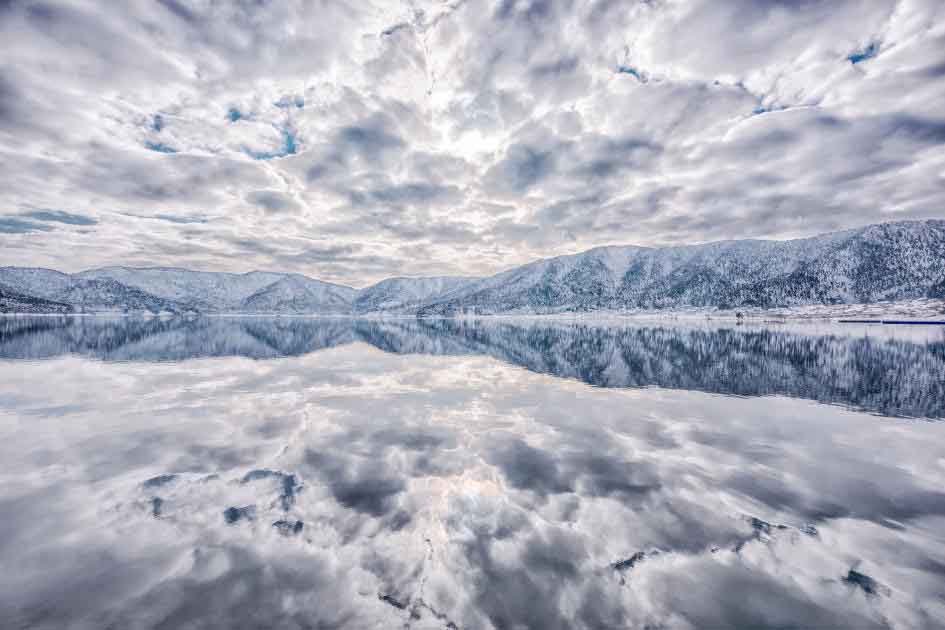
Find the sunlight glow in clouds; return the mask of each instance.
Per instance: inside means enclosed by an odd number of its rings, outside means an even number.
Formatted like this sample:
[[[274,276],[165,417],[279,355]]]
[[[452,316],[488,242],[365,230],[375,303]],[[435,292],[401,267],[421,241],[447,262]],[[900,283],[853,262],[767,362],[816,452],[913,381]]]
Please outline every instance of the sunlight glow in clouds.
[[[945,9],[939,0],[731,0],[572,1],[556,0],[357,2],[250,0],[129,0],[125,2],[8,0],[0,2],[0,265],[44,265],[69,272],[105,264],[174,265],[213,270],[275,269],[361,286],[390,275],[491,273],[529,260],[614,243],[649,245],[750,237],[792,237],[895,219],[942,217],[945,199]]]

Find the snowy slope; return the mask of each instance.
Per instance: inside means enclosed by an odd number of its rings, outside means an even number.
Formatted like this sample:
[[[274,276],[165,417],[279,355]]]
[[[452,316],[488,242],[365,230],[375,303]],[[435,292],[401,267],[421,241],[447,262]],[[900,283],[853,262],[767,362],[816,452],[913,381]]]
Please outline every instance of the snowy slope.
[[[55,300],[56,296],[71,286],[74,281],[70,275],[49,269],[17,267],[0,267],[0,283],[10,290],[20,294],[48,300]]]
[[[74,276],[80,279],[111,279],[161,298],[184,304],[192,304],[197,310],[221,311],[236,310],[243,301],[258,291],[284,278],[286,274],[263,272],[253,272],[242,274],[204,272],[175,268],[150,268],[109,267],[82,272]]]
[[[452,315],[467,312],[490,314],[517,312],[541,312],[546,313],[573,310],[591,310],[604,307],[608,297],[614,295],[620,286],[624,268],[650,250],[636,247],[594,249],[580,254],[537,261],[469,284],[443,296],[441,300],[419,310],[419,314]]]
[[[113,267],[90,270],[71,275],[45,269],[0,267],[0,282],[5,288],[0,310],[8,312],[64,312],[65,308],[80,312],[124,312],[135,311],[164,312],[220,312],[333,314],[350,312],[356,289],[318,281],[301,275],[264,272],[253,272],[241,274],[202,272],[175,268],[147,268]]]
[[[238,310],[242,312],[263,313],[323,314],[346,314],[351,312],[352,303],[358,291],[349,287],[322,282],[301,275],[291,274],[263,288],[249,296],[240,303]]]
[[[886,224],[791,241],[740,240],[672,248],[599,248],[579,254],[538,261],[471,284],[419,310],[420,315],[446,316],[464,314],[541,313],[704,307],[715,308],[791,306],[805,304],[842,304],[935,297],[945,279],[945,220]]]
[[[74,311],[71,305],[21,293],[5,285],[0,284],[0,312],[35,313],[68,313]]]
[[[6,267],[0,269],[0,284],[21,295],[51,303],[41,311],[26,309],[30,312],[64,312],[61,306],[66,305],[69,310],[80,312],[102,312],[146,310],[153,312],[187,310],[181,303],[160,297],[109,278],[82,274],[70,275],[47,269]],[[4,308],[5,311],[24,312],[16,308]]]
[[[54,295],[56,300],[71,305],[75,310],[86,313],[139,311],[158,312],[175,312],[187,310],[186,305],[156,296],[136,288],[127,286],[117,281],[105,278],[106,279],[76,279],[66,288]]]
[[[354,313],[373,313],[392,312],[419,308],[477,280],[477,278],[457,277],[440,277],[410,278],[398,277],[385,280],[359,291],[353,305]]]

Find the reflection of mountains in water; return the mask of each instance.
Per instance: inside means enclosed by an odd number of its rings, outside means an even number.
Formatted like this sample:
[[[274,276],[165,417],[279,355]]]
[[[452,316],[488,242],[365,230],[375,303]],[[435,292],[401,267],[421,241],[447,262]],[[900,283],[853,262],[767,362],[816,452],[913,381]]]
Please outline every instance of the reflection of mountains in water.
[[[202,358],[240,356],[255,359],[270,359],[289,356],[297,356],[350,343],[356,340],[351,321],[326,319],[322,320],[234,318],[198,318],[66,317],[0,318],[0,358],[15,359],[42,359],[68,354],[75,354],[110,361],[132,361],[163,362]]]
[[[521,322],[478,320],[387,320],[222,318],[170,319],[41,317],[0,319],[0,359],[36,359],[74,353],[110,361],[174,361],[192,358],[234,356],[262,359],[299,355],[360,341],[395,354],[488,355],[535,372],[576,379],[600,387],[658,387],[742,396],[781,395],[839,404],[891,416],[945,418],[945,337],[930,342],[744,327],[724,328],[683,328],[647,325],[590,325],[561,322]]]

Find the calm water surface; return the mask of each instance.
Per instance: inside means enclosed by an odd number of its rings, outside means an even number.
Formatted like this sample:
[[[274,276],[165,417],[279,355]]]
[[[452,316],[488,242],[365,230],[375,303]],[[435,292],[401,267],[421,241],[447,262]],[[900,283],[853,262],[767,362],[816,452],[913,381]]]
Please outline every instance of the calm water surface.
[[[942,328],[609,324],[498,320],[482,322],[396,320],[45,318],[0,318],[0,625],[4,628],[778,628],[944,628],[945,612],[945,338]]]

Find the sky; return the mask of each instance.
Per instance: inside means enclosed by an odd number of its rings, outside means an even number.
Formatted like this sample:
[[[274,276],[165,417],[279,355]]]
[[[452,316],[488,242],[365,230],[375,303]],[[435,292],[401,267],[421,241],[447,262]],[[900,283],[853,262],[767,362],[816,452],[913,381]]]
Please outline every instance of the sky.
[[[285,270],[358,287],[395,275],[487,275],[539,258],[610,244],[658,246],[740,238],[791,238],[885,221],[945,217],[945,5],[939,0],[662,0],[330,1],[272,0],[125,0],[121,2],[0,0],[0,265],[41,266],[72,272],[104,265],[177,266],[214,271]]]

